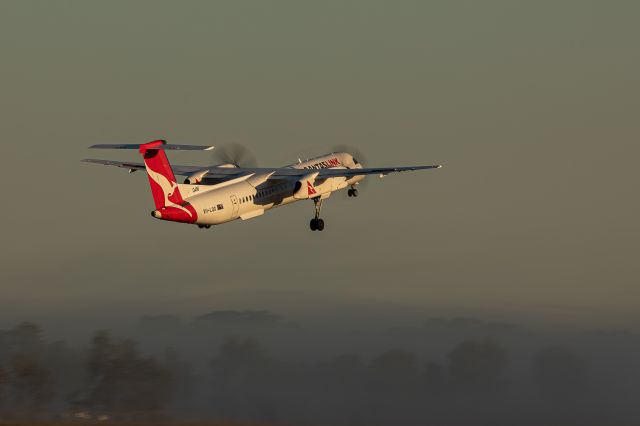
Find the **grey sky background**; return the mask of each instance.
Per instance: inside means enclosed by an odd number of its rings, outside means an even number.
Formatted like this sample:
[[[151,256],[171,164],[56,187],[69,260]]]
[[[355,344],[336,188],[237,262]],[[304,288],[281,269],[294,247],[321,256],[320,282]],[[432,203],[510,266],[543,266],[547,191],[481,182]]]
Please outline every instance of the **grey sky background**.
[[[0,132],[3,183],[0,320],[5,324],[25,318],[75,326],[123,320],[145,314],[169,313],[192,315],[215,309],[271,309],[287,315],[328,324],[348,316],[381,323],[443,315],[476,315],[488,319],[599,327],[640,325],[638,157],[640,94],[639,3],[630,1],[279,1],[172,1],[20,1],[0,1]],[[445,164],[444,170],[373,178],[357,200],[335,193],[323,207],[328,230],[320,234],[307,230],[313,204],[299,203],[247,222],[236,222],[206,231],[151,219],[152,201],[145,175],[79,163],[85,157],[138,160],[137,154],[86,150],[91,143],[144,142],[158,138],[189,144],[240,142],[251,148],[263,166],[281,165],[330,151],[335,144],[352,144],[366,153],[369,165]],[[209,153],[170,153],[173,164],[206,164],[211,160]]]

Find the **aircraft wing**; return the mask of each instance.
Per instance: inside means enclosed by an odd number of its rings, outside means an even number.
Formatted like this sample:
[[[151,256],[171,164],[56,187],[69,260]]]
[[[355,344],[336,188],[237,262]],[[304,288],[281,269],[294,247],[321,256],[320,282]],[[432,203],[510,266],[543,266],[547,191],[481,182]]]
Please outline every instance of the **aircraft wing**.
[[[145,170],[145,166],[143,163],[131,162],[125,162],[108,160],[96,159],[84,159],[83,162],[103,165],[114,166],[130,170],[131,171]],[[200,166],[172,166],[175,175],[179,175],[188,176],[199,171],[207,169]],[[236,173],[230,173],[230,175],[238,174]],[[233,171],[238,169],[228,169]]]
[[[375,168],[361,168],[357,169],[337,168],[310,169],[282,168],[272,168],[268,169],[254,168],[244,168],[229,169],[242,173],[253,173],[257,174],[268,173],[272,173],[270,179],[276,179],[301,177],[316,172],[318,173],[317,179],[324,179],[336,177],[344,177],[349,178],[354,176],[371,175],[376,175],[385,176],[391,173],[408,171],[412,171],[433,169],[437,169],[443,167],[440,165],[426,165],[424,166],[385,167]],[[217,169],[213,167],[212,171]]]
[[[171,167],[175,175],[187,177],[202,171],[208,171],[206,177],[212,179],[230,179],[238,177],[242,175],[254,173],[262,171],[268,173],[278,169],[255,169],[233,168],[228,168],[212,166],[210,167],[194,166],[172,165]],[[123,168],[133,172],[146,169],[144,163],[115,161],[98,159],[85,159],[81,161],[89,163],[112,166]]]
[[[438,169],[442,167],[441,165],[428,165],[424,166],[414,166],[394,167],[390,167],[351,169],[330,168],[326,169],[318,169],[319,173],[318,178],[345,177],[350,178],[348,177],[367,175],[378,175],[381,177],[385,176],[391,173],[409,171],[425,170],[434,169]],[[308,172],[308,169],[303,171]]]
[[[436,169],[443,167],[439,165],[367,168],[354,169],[338,168],[311,169],[281,168],[239,168],[188,166],[174,165],[172,168],[175,175],[190,176],[201,171],[208,171],[206,177],[219,179],[232,178],[247,174],[271,174],[270,179],[277,179],[301,177],[314,172],[318,172],[317,179],[323,179],[335,177],[344,177],[349,178],[354,176],[371,175],[376,175],[385,176],[391,173],[409,171]],[[146,170],[143,163],[113,161],[109,160],[91,159],[85,159],[84,162],[105,165],[114,166],[127,169],[131,171]]]

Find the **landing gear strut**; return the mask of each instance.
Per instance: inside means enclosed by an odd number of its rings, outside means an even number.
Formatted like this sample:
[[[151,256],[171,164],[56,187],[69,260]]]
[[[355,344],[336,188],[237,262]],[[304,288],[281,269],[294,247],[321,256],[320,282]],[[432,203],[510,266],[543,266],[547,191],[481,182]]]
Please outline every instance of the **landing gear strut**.
[[[357,197],[358,195],[358,191],[353,185],[352,187],[348,189],[348,196],[351,197]]]
[[[310,222],[310,229],[313,231],[324,231],[324,220],[319,217],[321,209],[322,204],[322,200],[318,197],[313,199],[315,207],[315,216]]]

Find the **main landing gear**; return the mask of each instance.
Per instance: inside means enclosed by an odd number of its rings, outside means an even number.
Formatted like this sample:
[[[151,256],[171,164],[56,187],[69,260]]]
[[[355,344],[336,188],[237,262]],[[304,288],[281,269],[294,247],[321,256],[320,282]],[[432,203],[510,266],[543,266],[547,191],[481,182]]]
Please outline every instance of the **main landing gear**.
[[[198,227],[198,228],[203,229],[208,229],[212,226],[210,225],[203,225],[199,224]]]
[[[324,220],[319,217],[322,204],[322,200],[318,197],[313,199],[315,207],[315,216],[310,222],[310,229],[313,231],[324,231]]]
[[[348,189],[348,196],[351,197],[357,197],[358,195],[358,191],[353,185],[352,187]]]

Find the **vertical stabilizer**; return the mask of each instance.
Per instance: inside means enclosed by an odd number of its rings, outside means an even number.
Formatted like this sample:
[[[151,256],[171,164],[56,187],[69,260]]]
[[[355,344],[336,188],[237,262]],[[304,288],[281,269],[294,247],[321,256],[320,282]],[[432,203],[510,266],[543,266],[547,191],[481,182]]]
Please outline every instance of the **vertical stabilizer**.
[[[139,150],[143,157],[156,209],[152,214],[154,217],[169,220],[192,223],[197,220],[197,214],[194,208],[190,204],[185,203],[163,147],[167,142],[163,140],[157,140],[145,144],[141,144]]]
[[[184,201],[181,195],[174,175],[165,152],[161,147],[167,142],[163,140],[158,140],[141,145],[139,150],[143,157],[151,188],[156,208],[161,208],[171,204],[179,204]]]

